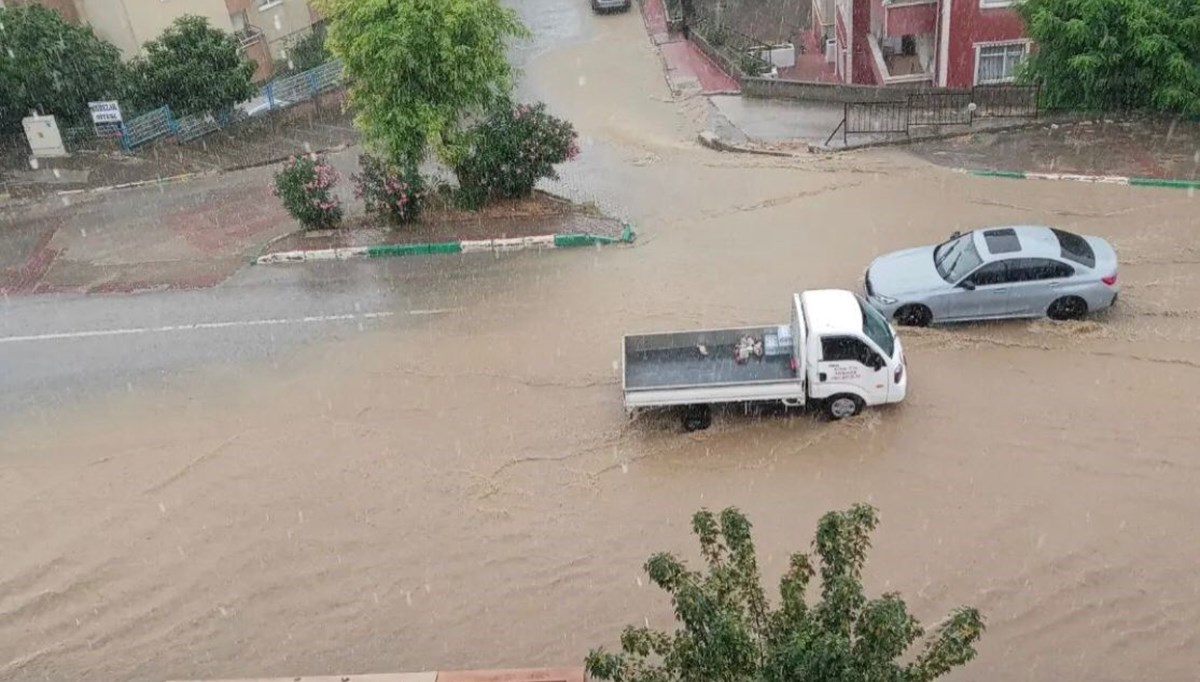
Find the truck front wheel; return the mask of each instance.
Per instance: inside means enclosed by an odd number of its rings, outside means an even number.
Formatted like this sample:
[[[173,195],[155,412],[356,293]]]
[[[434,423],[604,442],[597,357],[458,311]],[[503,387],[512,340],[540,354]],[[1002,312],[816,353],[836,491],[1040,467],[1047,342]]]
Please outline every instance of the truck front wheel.
[[[828,418],[835,421],[855,416],[861,411],[864,405],[863,400],[857,396],[850,394],[838,394],[825,401],[824,406],[824,411]]]
[[[683,416],[683,426],[686,432],[691,432],[708,429],[711,425],[711,411],[708,405],[697,405],[688,407]]]

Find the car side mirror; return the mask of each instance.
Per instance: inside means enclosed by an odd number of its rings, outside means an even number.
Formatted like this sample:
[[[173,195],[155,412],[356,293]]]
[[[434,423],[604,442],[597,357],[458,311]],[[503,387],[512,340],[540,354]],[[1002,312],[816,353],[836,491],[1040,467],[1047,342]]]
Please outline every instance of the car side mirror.
[[[958,287],[968,291],[973,291],[976,289],[976,285],[972,281],[968,280],[963,280],[957,285]]]

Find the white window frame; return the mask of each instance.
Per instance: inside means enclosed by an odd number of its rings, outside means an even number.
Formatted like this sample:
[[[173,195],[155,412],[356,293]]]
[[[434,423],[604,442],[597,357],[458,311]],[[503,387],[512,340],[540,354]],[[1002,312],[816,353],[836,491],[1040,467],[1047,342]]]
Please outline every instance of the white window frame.
[[[1028,39],[1015,39],[1017,40],[974,43],[974,68],[973,81],[974,85],[980,85],[997,84],[1013,82],[1015,75],[996,80],[980,81],[980,60],[983,49],[990,48],[1006,48],[1018,45],[1023,47],[1022,59],[1028,57],[1032,41]]]
[[[1011,7],[1016,4],[1018,0],[979,0],[979,5],[981,9],[994,9]]]
[[[283,0],[256,0],[255,7],[257,11],[262,12],[276,7],[283,4]]]

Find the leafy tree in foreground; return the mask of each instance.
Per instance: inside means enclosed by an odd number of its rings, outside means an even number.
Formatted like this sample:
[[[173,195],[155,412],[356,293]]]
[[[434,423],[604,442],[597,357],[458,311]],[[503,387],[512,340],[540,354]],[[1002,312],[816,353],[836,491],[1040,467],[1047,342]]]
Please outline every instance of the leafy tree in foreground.
[[[1038,46],[1024,66],[1022,77],[1043,83],[1046,106],[1085,110],[1140,109],[1200,116],[1200,4],[1194,0],[1025,0],[1016,6],[1026,23],[1029,35]]]
[[[479,115],[507,97],[513,86],[513,70],[506,58],[506,40],[528,34],[513,11],[492,0],[316,0],[317,7],[329,21],[328,48],[341,61],[349,82],[351,102],[358,112],[356,121],[368,145],[391,162],[403,165],[420,162],[430,147],[447,159],[460,125],[468,116]]]
[[[761,585],[750,523],[740,511],[728,507],[718,517],[704,509],[693,516],[693,527],[709,570],[705,573],[692,570],[672,554],[660,553],[650,558],[645,567],[652,581],[670,594],[680,628],[671,634],[642,627],[627,627],[621,635],[622,654],[593,649],[585,663],[592,678],[623,682],[928,682],[975,658],[974,646],[984,631],[983,617],[974,608],[960,607],[932,632],[915,658],[904,655],[926,633],[895,592],[867,600],[860,576],[878,519],[877,510],[861,503],[844,512],[830,512],[820,519],[814,544],[820,567],[820,600],[810,606],[805,594],[816,571],[807,553],[795,553],[780,584],[781,602],[777,609],[770,606]]]
[[[124,72],[119,50],[113,45],[97,37],[89,27],[70,24],[54,12],[38,5],[0,8],[0,132],[20,131],[21,121],[32,110],[57,116],[60,125],[79,125],[91,120],[86,102],[117,98]]]
[[[234,36],[211,26],[205,18],[187,14],[178,19],[155,40],[144,44],[144,54],[132,62],[133,76],[131,87],[139,104],[143,107],[169,106],[176,115],[203,114],[227,109],[254,96],[256,91],[250,80],[256,66],[243,57]]]

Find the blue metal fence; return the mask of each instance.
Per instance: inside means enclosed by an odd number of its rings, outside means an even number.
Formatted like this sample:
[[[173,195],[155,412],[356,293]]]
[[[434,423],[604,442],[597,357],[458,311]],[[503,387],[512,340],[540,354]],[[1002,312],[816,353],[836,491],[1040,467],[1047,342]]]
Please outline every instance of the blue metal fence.
[[[171,134],[175,131],[174,118],[169,106],[163,106],[135,117],[125,122],[123,126],[122,141],[125,147],[131,149],[163,136]]]
[[[188,142],[216,131],[244,118],[258,116],[312,99],[324,92],[338,87],[342,82],[342,67],[340,61],[333,60],[308,71],[272,80],[262,87],[258,96],[237,106],[234,111],[215,115],[192,115],[176,118],[169,106],[163,106],[131,118],[110,131],[101,131],[98,125],[95,131],[96,137],[111,135],[118,136],[124,149],[132,149],[161,137],[172,136],[180,143]]]

